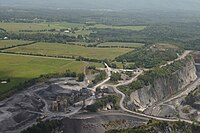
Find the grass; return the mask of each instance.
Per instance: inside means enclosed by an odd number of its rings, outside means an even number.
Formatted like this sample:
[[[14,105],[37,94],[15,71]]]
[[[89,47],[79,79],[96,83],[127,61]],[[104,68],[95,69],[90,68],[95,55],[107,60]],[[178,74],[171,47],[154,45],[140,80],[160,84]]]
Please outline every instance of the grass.
[[[139,43],[131,43],[117,42],[105,42],[107,43],[102,43],[97,46],[104,46],[113,47],[111,46],[120,47],[126,47],[135,48],[143,46],[145,44]]]
[[[87,66],[96,66],[98,68],[104,68],[105,66],[104,65],[100,63],[88,62],[87,61]],[[86,62],[85,61],[85,63],[86,63]]]
[[[70,28],[79,28],[80,29],[84,27],[85,25],[84,24],[76,23],[62,22],[53,22],[55,23],[50,23],[50,24],[61,27]]]
[[[76,36],[80,35],[84,36],[88,35],[93,32],[88,28],[104,28],[117,29],[121,29],[138,31],[142,30],[147,27],[145,26],[113,26],[109,25],[97,24],[93,26],[87,26],[84,24],[77,23],[59,22],[55,22],[45,23],[47,22],[39,23],[18,23],[10,22],[12,23],[4,22],[0,22],[0,28],[2,28],[9,32],[16,33],[24,33],[29,34],[38,33],[40,29],[40,32],[41,33],[48,33],[55,34],[60,32],[58,31],[54,32],[46,31],[41,31],[42,30],[46,30],[55,29],[57,30],[62,29],[66,29],[70,28],[70,29],[74,28],[78,28],[78,30],[73,33],[60,33],[63,34],[71,36]],[[33,32],[21,32],[19,31],[30,30]]]
[[[15,40],[0,40],[0,48],[5,48],[18,45],[20,44],[24,44],[32,42],[30,41]]]
[[[43,23],[6,23],[0,22],[0,28],[2,28],[9,32],[18,33],[22,33],[31,34],[40,32],[37,30],[46,30],[55,29],[59,30],[60,29],[77,28],[80,30],[76,31],[74,32],[76,33],[63,33],[65,32],[61,33],[66,35],[73,36],[84,35],[82,36],[88,35],[93,32],[90,30],[84,29],[84,24],[74,23],[63,22]],[[55,32],[46,31],[42,31],[39,33],[49,33],[54,34],[59,33],[59,31]],[[32,30],[32,32],[19,32],[23,30]]]
[[[82,42],[68,42],[68,44],[70,44],[82,46],[86,46],[95,44],[96,43],[92,43]]]
[[[145,26],[117,26],[107,25],[101,24],[97,24],[93,26],[88,26],[88,28],[98,28],[113,29],[118,29],[129,30],[138,31],[143,30],[147,27]]]
[[[132,50],[133,49],[121,48],[91,48],[80,46],[69,45],[65,44],[53,43],[38,43],[31,45],[27,46],[23,46],[14,48],[8,50],[9,52],[24,53],[39,54],[53,56],[65,56],[69,57],[73,56],[77,57],[80,56],[88,58],[99,59],[113,59]]]
[[[76,28],[81,28],[85,25],[81,24],[73,23],[66,23],[68,22],[62,23],[5,23],[1,22],[0,24],[0,28],[2,28],[8,31],[9,32],[19,32],[21,30],[31,30],[35,31],[39,30],[52,29],[58,29],[73,28],[78,27]]]
[[[39,30],[52,29],[57,28],[55,29],[60,28],[64,28],[58,25],[45,23],[0,23],[0,28],[2,28],[9,32],[19,32],[21,30],[32,30],[34,31]]]
[[[112,62],[115,63],[117,66],[117,68],[122,69],[123,69],[123,63],[121,62]]]
[[[0,78],[1,80],[5,80],[9,78],[11,79],[11,82],[7,84],[1,84],[0,82],[0,95],[4,93],[9,92],[13,87],[18,85],[23,82],[31,79],[36,78],[43,74],[56,73],[60,73],[64,72],[68,69],[75,72],[80,73],[84,71],[84,67],[87,65],[95,65],[99,67],[103,67],[103,64],[93,63],[80,62],[72,60],[50,59],[45,58],[33,57],[29,57],[12,55],[0,54]]]

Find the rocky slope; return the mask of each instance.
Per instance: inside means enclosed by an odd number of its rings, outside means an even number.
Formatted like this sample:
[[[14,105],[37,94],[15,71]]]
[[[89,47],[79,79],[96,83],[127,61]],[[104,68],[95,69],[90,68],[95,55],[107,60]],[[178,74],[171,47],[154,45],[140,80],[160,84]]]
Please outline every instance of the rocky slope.
[[[103,133],[106,131],[114,129],[124,129],[132,127],[136,127],[144,124],[148,122],[147,120],[140,118],[139,118],[136,116],[126,114],[123,112],[124,113],[110,112],[100,112],[96,113],[85,113],[73,116],[69,118],[66,118],[62,120],[63,126],[63,133]]]
[[[191,60],[187,60],[184,66],[183,66],[178,70],[169,76],[164,78],[158,78],[155,80],[154,80],[153,84],[144,87],[138,90],[137,90],[131,94],[131,100],[135,105],[139,106],[142,111],[146,109],[147,107],[168,97],[184,88],[186,86],[197,78],[195,64],[193,59],[189,59]]]
[[[180,106],[176,108],[179,110],[179,115],[183,117],[184,118],[193,120],[200,121],[200,87],[197,87],[197,88],[188,94],[187,96],[183,97],[181,98],[183,99],[179,99],[180,103]]]

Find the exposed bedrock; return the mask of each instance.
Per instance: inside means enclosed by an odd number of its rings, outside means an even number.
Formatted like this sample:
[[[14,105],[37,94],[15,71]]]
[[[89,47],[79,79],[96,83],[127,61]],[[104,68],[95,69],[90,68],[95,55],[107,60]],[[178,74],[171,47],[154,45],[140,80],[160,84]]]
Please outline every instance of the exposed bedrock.
[[[131,101],[133,102],[141,108],[143,107],[144,109],[149,106],[150,106],[156,102],[158,102],[166,98],[179,91],[189,84],[197,79],[196,69],[195,67],[195,63],[193,59],[186,61],[186,65],[182,67],[178,70],[169,76],[170,77],[160,78],[156,79],[152,85],[146,86],[136,91],[131,94]]]

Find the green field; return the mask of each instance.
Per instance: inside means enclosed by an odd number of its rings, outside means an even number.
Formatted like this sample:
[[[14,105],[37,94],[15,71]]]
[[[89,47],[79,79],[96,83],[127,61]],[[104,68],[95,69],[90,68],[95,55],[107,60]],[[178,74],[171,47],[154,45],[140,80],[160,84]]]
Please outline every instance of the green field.
[[[9,32],[19,32],[21,30],[31,30],[35,31],[39,30],[54,29],[59,29],[74,28],[78,28],[80,33],[78,34],[81,34],[81,32],[84,32],[84,34],[89,33],[91,32],[86,30],[86,29],[93,28],[102,28],[119,29],[133,30],[137,31],[142,30],[147,27],[145,26],[116,26],[100,24],[96,24],[93,26],[85,26],[85,24],[74,23],[62,22],[61,23],[57,22],[47,23],[13,23],[8,23],[0,22],[0,28],[2,28],[8,31]],[[85,30],[83,30],[82,31],[83,27],[85,27]]]
[[[131,43],[117,42],[105,42],[107,43],[102,43],[97,46],[106,46],[110,47],[108,46],[113,47],[111,46],[120,47],[128,47],[135,48],[143,46],[145,44],[139,43]]]
[[[75,45],[82,46],[94,45],[96,43],[92,43],[82,42],[68,42],[67,44],[71,45]]]
[[[50,24],[61,27],[70,28],[79,28],[79,29],[84,27],[85,25],[86,24],[76,23],[62,22],[52,22],[54,23],[50,23]]]
[[[0,40],[0,48],[5,48],[18,45],[21,44],[26,44],[32,42],[30,41],[15,40]]]
[[[39,30],[52,29],[56,28],[54,29],[61,28],[65,28],[58,25],[45,23],[0,23],[0,28],[2,28],[9,32],[19,32],[21,30],[32,30],[34,31]]]
[[[116,26],[108,25],[100,24],[96,24],[93,26],[89,26],[86,28],[99,28],[112,29],[116,29],[131,30],[138,31],[142,30],[146,28],[146,26]]]
[[[85,25],[81,24],[73,23],[66,23],[68,22],[62,23],[5,23],[1,22],[0,24],[0,28],[2,28],[8,31],[9,32],[19,32],[21,30],[31,30],[35,31],[39,30],[54,29],[58,29],[73,28],[81,28]]]
[[[71,45],[55,43],[37,43],[32,45],[26,46],[24,46],[13,48],[6,51],[18,53],[38,54],[39,54],[51,56],[65,56],[69,57],[73,56],[76,57],[80,56],[88,58],[99,59],[113,59],[118,56],[126,53],[132,50],[133,49],[123,48],[92,48],[80,46]]]
[[[78,30],[73,33],[72,32],[68,33],[60,32],[63,34],[71,36],[84,35],[82,36],[88,35],[93,32],[91,30],[85,29],[84,28],[85,25],[83,24],[74,23],[62,22],[43,23],[6,23],[0,22],[0,28],[2,28],[9,32],[18,33],[23,30],[30,30],[33,32],[20,32],[23,33],[29,34],[38,33],[39,30],[45,30],[56,29],[56,31],[54,32],[46,31],[42,31],[39,33],[49,33],[54,34],[59,33],[60,28],[61,29],[65,29],[78,28]]]
[[[9,32],[16,33],[22,33],[31,34],[40,32],[41,33],[48,33],[55,34],[59,33],[70,36],[75,36],[82,35],[82,36],[91,35],[89,34],[93,32],[88,28],[98,28],[121,29],[138,31],[142,30],[147,27],[145,26],[113,26],[109,25],[97,24],[93,26],[87,26],[84,24],[76,23],[60,22],[42,23],[13,23],[15,22],[8,23],[0,22],[0,28],[4,29]],[[65,29],[72,29],[74,28],[79,29],[72,32],[67,33],[63,32],[61,32],[58,30]],[[44,30],[50,30],[52,29],[56,29],[56,31],[41,31]],[[25,32],[25,30],[28,31],[32,31],[30,32]]]
[[[1,80],[5,80],[9,78],[11,79],[11,82],[7,84],[1,84],[0,82],[0,94],[6,93],[12,89],[12,87],[16,86],[25,81],[34,78],[38,77],[42,74],[56,73],[60,73],[64,72],[68,69],[75,72],[80,73],[84,71],[84,67],[87,65],[95,65],[98,67],[103,67],[103,65],[102,64],[92,63],[80,62],[72,60],[52,59],[43,58],[35,57],[29,57],[12,55],[0,54],[0,78]]]

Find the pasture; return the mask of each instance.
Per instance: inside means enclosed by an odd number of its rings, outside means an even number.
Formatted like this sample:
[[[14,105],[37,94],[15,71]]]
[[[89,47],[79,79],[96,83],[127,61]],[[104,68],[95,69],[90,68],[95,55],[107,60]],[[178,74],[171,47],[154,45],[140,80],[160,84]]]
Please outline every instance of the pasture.
[[[9,32],[19,32],[21,30],[34,30],[32,31],[41,30],[51,29],[58,28],[64,28],[58,25],[45,23],[0,23],[0,28],[2,28]]]
[[[20,44],[26,44],[32,42],[30,41],[15,40],[0,40],[0,49],[3,48],[11,47],[12,46],[16,46]]]
[[[64,34],[69,36],[73,36],[84,35],[82,36],[89,35],[91,32],[92,34],[92,31],[85,28],[84,29],[85,25],[83,24],[76,23],[60,22],[42,23],[6,23],[0,22],[0,28],[4,29],[9,32],[16,33],[24,33],[28,34],[37,33],[47,33],[54,34],[59,33]],[[66,33],[62,31],[59,31],[63,29],[70,29],[70,32],[68,33]],[[49,30],[53,30],[51,29],[55,29],[55,31],[47,31]],[[72,30],[75,29],[77,30]],[[46,31],[43,31],[44,30]]]
[[[72,60],[54,59],[42,58],[38,57],[34,57],[18,56],[14,55],[0,54],[0,80],[5,80],[9,78],[10,82],[6,84],[1,84],[0,82],[0,95],[10,91],[15,86],[19,85],[19,84],[31,79],[36,78],[43,74],[57,73],[61,73],[64,72],[69,69],[70,70],[79,73],[83,72],[86,65],[95,65],[98,67],[103,67],[103,65],[102,64],[92,63],[80,62]]]
[[[90,28],[97,28],[114,29],[129,30],[138,31],[142,30],[146,28],[146,26],[116,26],[100,24],[96,24],[92,26],[88,26],[84,24],[78,23],[60,22],[52,22],[46,23],[48,22],[34,23],[24,23],[4,22],[0,22],[0,28],[5,29],[7,32],[12,33],[23,33],[28,34],[43,33],[56,34],[60,34],[77,37],[78,35],[85,36],[89,36],[91,33],[95,33],[95,29],[93,32]]]
[[[39,30],[43,30],[58,29],[74,28],[82,28],[83,26],[83,24],[71,23],[64,22],[60,23],[5,23],[1,22],[0,24],[0,28],[2,28],[9,32],[19,32],[21,30],[31,30],[35,31]]]
[[[72,45],[55,43],[44,43],[42,42],[34,44],[27,46],[23,46],[12,48],[6,51],[26,54],[38,54],[52,56],[57,56],[76,57],[81,56],[86,58],[99,59],[113,59],[128,52],[132,50],[133,49],[123,48],[93,48],[81,46]]]

